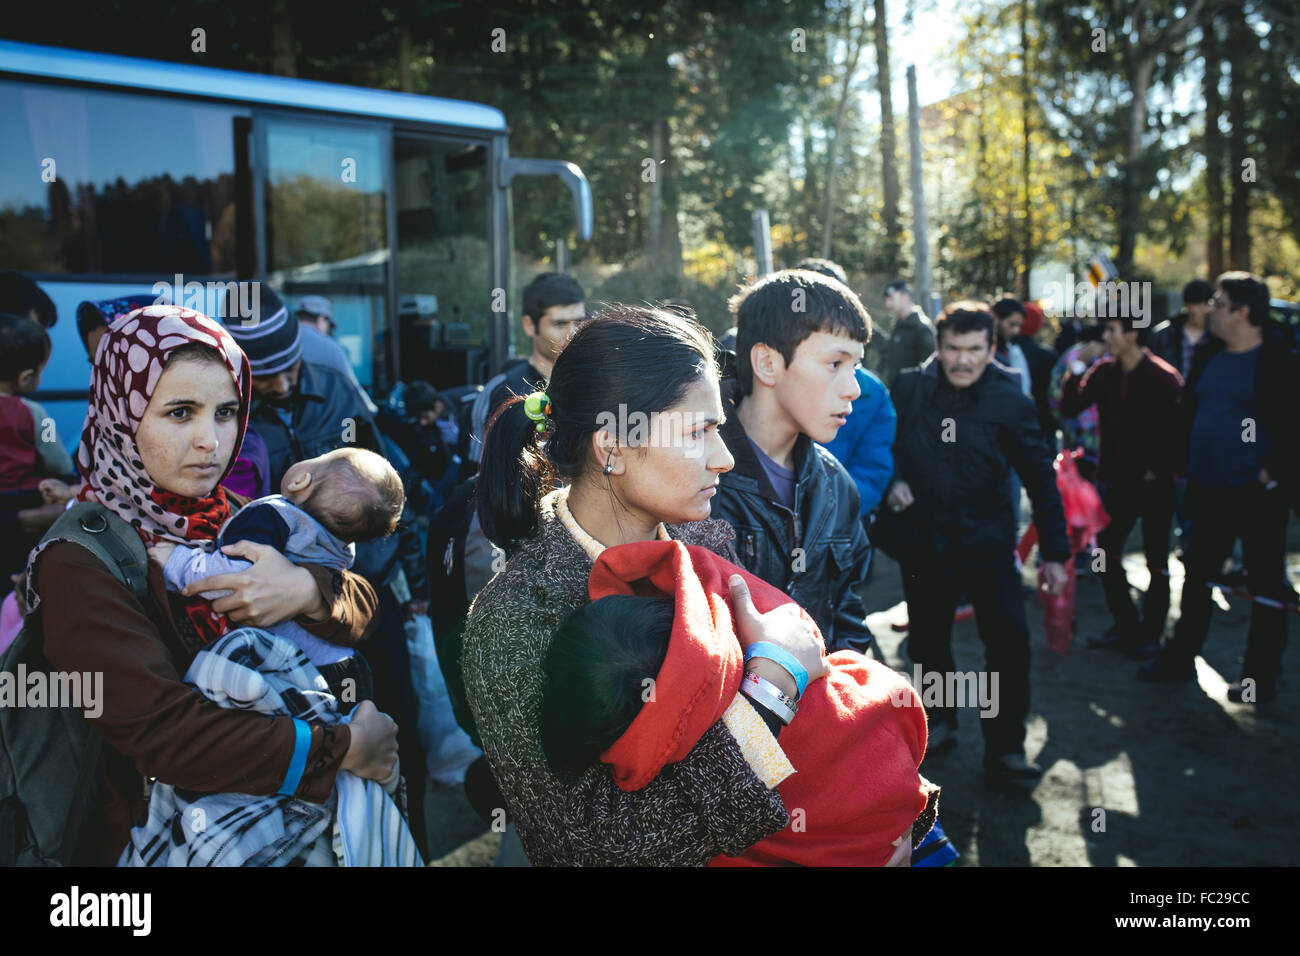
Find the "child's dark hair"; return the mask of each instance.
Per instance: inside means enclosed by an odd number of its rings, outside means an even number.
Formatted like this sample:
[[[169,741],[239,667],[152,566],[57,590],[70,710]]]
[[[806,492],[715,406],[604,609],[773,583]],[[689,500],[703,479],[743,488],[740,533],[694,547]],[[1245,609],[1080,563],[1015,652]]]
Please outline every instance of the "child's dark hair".
[[[27,317],[33,310],[41,325],[46,329],[52,328],[57,322],[57,310],[52,300],[36,282],[21,273],[12,270],[0,272],[0,313]]]
[[[753,346],[761,343],[778,350],[788,365],[800,343],[819,331],[844,334],[859,342],[868,342],[871,335],[871,319],[855,293],[842,283],[816,272],[796,269],[776,272],[757,281],[732,297],[728,305],[736,318],[737,330],[736,347],[738,380],[743,396],[753,391],[753,372],[750,358]]]
[[[959,335],[975,331],[985,331],[989,346],[995,342],[995,321],[994,314],[985,302],[973,300],[963,300],[949,304],[943,311],[935,324],[936,343],[941,345],[944,333]]]
[[[41,368],[49,357],[51,350],[51,341],[48,334],[41,325],[27,317],[0,313],[0,380],[15,382],[23,371]]]
[[[536,533],[538,501],[556,485],[574,481],[590,466],[590,436],[612,416],[662,413],[678,403],[691,385],[716,372],[710,334],[697,323],[672,312],[644,307],[620,306],[582,325],[560,354],[545,389],[552,407],[543,436],[525,413],[522,395],[504,403],[488,423],[477,482],[477,510],[482,530],[488,539],[509,552]]]
[[[672,598],[613,595],[591,602],[569,616],[556,631],[543,664],[544,678],[540,724],[542,749],[553,771],[574,773],[596,764],[600,754],[625,733],[648,698],[646,680],[656,678],[665,660],[676,607]]]

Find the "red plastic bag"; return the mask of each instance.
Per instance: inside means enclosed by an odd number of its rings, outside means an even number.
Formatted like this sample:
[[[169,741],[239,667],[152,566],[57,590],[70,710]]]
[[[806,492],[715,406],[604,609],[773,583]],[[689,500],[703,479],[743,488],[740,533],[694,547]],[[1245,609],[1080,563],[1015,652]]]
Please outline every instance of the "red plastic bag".
[[[1095,487],[1078,474],[1075,462],[1082,450],[1058,454],[1054,462],[1058,486],[1063,502],[1073,553],[1077,553],[1095,539],[1096,534],[1108,524],[1110,519],[1103,506]]]
[[[1071,642],[1077,578],[1073,556],[1093,545],[1096,534],[1108,524],[1110,519],[1094,486],[1079,475],[1075,463],[1082,451],[1059,453],[1054,462],[1058,488],[1063,501],[1072,557],[1065,562],[1066,582],[1060,594],[1052,595],[1042,589],[1043,574],[1040,568],[1038,598],[1044,610],[1044,626],[1048,647],[1062,656],[1066,653]],[[1037,529],[1032,523],[1016,547],[1022,563],[1037,541]]]
[[[1060,655],[1067,653],[1072,637],[1072,625],[1075,606],[1076,570],[1072,560],[1066,562],[1066,582],[1060,593],[1053,595],[1042,589],[1042,573],[1040,569],[1040,585],[1038,597],[1044,611],[1044,628],[1048,647]]]

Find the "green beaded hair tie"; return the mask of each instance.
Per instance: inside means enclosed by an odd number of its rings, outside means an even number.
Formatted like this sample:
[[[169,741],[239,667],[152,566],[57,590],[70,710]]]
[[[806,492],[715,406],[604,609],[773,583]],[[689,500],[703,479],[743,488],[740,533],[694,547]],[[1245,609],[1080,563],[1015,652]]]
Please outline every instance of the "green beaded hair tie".
[[[524,411],[528,418],[536,423],[536,430],[540,433],[546,431],[546,422],[552,411],[552,408],[549,397],[545,392],[535,391],[526,397],[524,403]]]

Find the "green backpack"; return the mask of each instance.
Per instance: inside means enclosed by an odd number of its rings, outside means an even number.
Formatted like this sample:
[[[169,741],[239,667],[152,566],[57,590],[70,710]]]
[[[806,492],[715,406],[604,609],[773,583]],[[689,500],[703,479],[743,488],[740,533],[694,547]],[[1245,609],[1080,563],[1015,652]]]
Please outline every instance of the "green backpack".
[[[93,834],[86,833],[86,820],[95,799],[100,775],[102,739],[77,707],[0,707],[0,867],[77,865],[86,861]],[[147,607],[152,606],[148,590],[148,559],[142,539],[132,526],[101,504],[82,501],[69,509],[55,521],[41,541],[72,541],[92,552]],[[40,608],[29,612],[18,635],[0,658],[0,672],[8,673],[16,685],[21,664],[27,673],[54,671],[44,652]]]

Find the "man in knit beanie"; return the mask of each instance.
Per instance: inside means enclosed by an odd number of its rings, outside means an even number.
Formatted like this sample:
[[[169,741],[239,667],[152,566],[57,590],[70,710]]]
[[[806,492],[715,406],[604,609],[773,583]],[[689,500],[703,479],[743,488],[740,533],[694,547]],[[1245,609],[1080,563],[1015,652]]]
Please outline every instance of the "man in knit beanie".
[[[263,281],[250,311],[240,311],[230,302],[222,321],[248,357],[252,374],[252,405],[249,424],[267,443],[271,486],[276,488],[289,465],[351,444],[383,455],[384,447],[373,415],[349,380],[339,370],[304,359],[299,324],[278,294]]]
[[[348,445],[386,454],[378,425],[347,377],[338,370],[303,358],[298,320],[291,315],[278,294],[263,282],[250,315],[228,307],[223,323],[250,359],[253,395],[249,426],[264,439],[268,451],[271,487],[278,488],[289,465]],[[400,761],[408,783],[408,798],[414,807],[422,806],[426,762],[415,735],[418,729],[403,620],[418,614],[428,614],[430,594],[423,547],[408,507],[397,531],[392,536],[358,543],[353,571],[365,577],[380,595],[381,605],[363,654],[373,674],[375,704],[398,721]],[[418,841],[423,845],[425,830],[422,814],[413,814],[410,823]],[[406,575],[406,590],[400,597],[393,590],[399,569]]]

